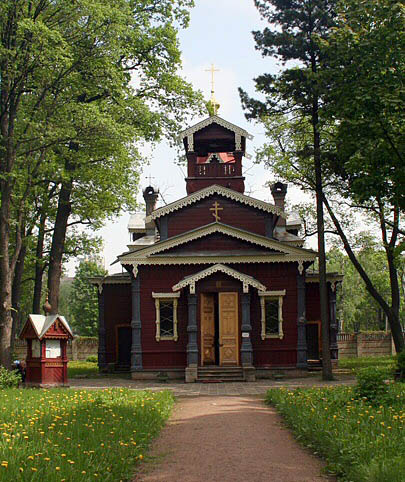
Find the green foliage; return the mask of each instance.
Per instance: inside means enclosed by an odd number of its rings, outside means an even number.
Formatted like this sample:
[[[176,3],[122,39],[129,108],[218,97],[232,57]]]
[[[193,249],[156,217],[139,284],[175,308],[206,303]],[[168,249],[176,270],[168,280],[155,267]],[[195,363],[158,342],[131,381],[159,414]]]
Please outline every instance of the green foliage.
[[[361,369],[357,373],[357,382],[355,388],[355,393],[358,398],[363,399],[372,404],[377,404],[382,403],[388,391],[388,387],[385,381],[388,375],[387,371],[379,368],[371,367]]]
[[[383,357],[369,357],[349,358],[345,358],[339,359],[339,368],[346,369],[352,369],[355,373],[362,368],[373,367],[384,369],[388,372],[394,368],[395,362],[395,358],[392,356],[385,356]]]
[[[107,274],[106,270],[98,265],[96,261],[82,261],[77,267],[69,300],[70,306],[70,312],[72,317],[71,324],[75,333],[82,336],[97,336],[98,318],[98,305],[97,290],[90,282],[90,278],[99,276],[103,277]]]
[[[405,462],[401,454],[405,453],[405,415],[404,411],[405,399],[405,387],[401,384],[388,385],[387,403],[376,406],[355,398],[354,387],[338,387],[304,390],[272,389],[267,393],[266,402],[275,405],[299,441],[326,459],[328,472],[336,474],[340,480],[355,482],[403,482]]]
[[[2,366],[0,366],[0,389],[4,389],[9,388],[18,387],[22,380],[20,375],[17,371],[13,370],[9,370]]]
[[[100,376],[99,372],[98,365],[92,362],[84,361],[68,361],[68,378],[96,378]]]
[[[405,382],[405,350],[402,351],[396,355],[396,369],[398,373],[399,377],[398,376],[399,381]]]
[[[97,363],[98,361],[98,359],[97,355],[92,355],[86,358],[86,362]]]
[[[174,401],[172,394],[167,391],[156,393],[123,389],[89,390],[26,390],[8,389],[0,392],[0,424],[3,428],[0,442],[1,480],[39,482],[37,481],[58,482],[65,480],[72,482],[132,480],[138,463],[145,457],[151,441],[157,436],[171,412]]]

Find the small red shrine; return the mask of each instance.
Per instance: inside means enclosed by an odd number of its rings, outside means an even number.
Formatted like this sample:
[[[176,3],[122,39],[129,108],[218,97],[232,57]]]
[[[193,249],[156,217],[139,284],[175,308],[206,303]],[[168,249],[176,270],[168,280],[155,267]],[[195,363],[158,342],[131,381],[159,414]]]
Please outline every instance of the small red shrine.
[[[299,236],[300,222],[285,211],[286,185],[278,181],[270,186],[274,204],[246,196],[242,165],[249,133],[217,115],[213,115],[179,134],[187,158],[186,197],[156,209],[159,190],[149,185],[144,191],[146,214],[138,213],[131,216],[129,224],[130,241],[127,251],[117,257],[125,272],[92,280],[99,290],[99,369],[130,370],[133,378],[157,378],[163,371],[168,377],[182,378],[189,382],[215,380],[253,380],[260,377],[270,377],[280,372],[292,374],[322,363],[322,354],[319,290],[319,276],[310,270],[317,257],[317,252],[304,247],[304,240]],[[328,287],[331,357],[337,362],[336,284],[343,278],[335,273],[328,273]]]
[[[63,316],[57,314],[51,315],[30,314],[20,334],[20,339],[25,339],[27,342],[26,377],[25,381],[26,385],[43,387],[48,386],[67,386],[68,382],[67,373],[67,344],[68,340],[73,338],[73,334],[66,320]]]

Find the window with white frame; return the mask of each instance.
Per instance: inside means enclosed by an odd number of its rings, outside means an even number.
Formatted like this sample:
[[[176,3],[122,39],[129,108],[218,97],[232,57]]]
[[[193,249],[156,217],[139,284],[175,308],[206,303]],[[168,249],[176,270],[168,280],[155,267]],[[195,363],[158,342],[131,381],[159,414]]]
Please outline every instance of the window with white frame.
[[[178,299],[181,293],[152,293],[153,298],[155,299],[156,317],[156,341],[170,340],[177,341],[178,337],[177,322],[178,324],[177,315]]]
[[[283,298],[286,292],[284,289],[280,291],[271,291],[259,292],[261,308],[261,336],[262,340],[269,338],[277,338],[282,339],[284,335],[283,332]]]

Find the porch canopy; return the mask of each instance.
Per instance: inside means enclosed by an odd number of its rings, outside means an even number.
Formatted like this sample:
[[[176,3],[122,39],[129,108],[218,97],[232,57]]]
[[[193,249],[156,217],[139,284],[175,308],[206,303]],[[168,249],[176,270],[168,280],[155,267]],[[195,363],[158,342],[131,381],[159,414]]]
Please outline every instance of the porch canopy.
[[[249,285],[261,291],[266,291],[266,287],[261,283],[257,280],[251,276],[242,273],[236,270],[222,264],[216,264],[208,268],[186,277],[177,284],[173,285],[172,290],[177,291],[187,286],[190,288],[190,293],[195,294],[195,283],[200,280],[205,278],[217,272],[222,272],[242,282],[243,284],[243,292],[248,293],[249,289]]]

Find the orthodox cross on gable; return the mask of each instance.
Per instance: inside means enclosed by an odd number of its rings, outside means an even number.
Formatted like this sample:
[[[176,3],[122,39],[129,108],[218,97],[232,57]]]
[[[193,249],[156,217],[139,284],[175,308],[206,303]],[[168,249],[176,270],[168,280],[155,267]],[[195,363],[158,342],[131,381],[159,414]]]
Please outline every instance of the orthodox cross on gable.
[[[220,204],[216,201],[215,201],[212,208],[210,208],[210,211],[213,211],[212,214],[215,219],[217,222],[221,219],[218,213],[220,211],[224,209],[218,205]]]

